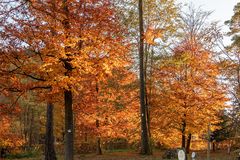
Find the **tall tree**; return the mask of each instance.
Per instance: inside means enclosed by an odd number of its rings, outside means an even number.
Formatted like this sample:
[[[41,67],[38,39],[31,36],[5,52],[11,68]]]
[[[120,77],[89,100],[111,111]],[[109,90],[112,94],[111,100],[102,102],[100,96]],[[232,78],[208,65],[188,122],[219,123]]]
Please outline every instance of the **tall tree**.
[[[141,123],[141,153],[144,154],[150,154],[149,137],[147,126],[147,118],[145,96],[146,96],[145,89],[145,84],[144,65],[144,37],[143,18],[143,1],[141,0],[139,0],[139,37],[139,67],[140,87],[140,105]]]
[[[188,42],[182,44],[177,48],[176,48],[173,56],[168,57],[159,64],[158,79],[157,86],[158,90],[154,99],[155,109],[153,110],[156,123],[162,121],[162,129],[167,130],[169,129],[181,133],[182,144],[182,148],[186,148],[187,135],[190,144],[191,134],[201,134],[207,131],[207,127],[210,122],[213,124],[217,123],[219,119],[217,115],[219,111],[220,111],[226,107],[225,88],[218,81],[218,77],[220,74],[218,66],[213,60],[212,53],[203,49],[200,45]]]
[[[109,75],[114,67],[121,66],[124,58],[128,53],[127,48],[127,43],[122,35],[124,31],[121,27],[117,18],[116,13],[110,1],[103,0],[99,1],[95,0],[75,1],[62,0],[48,1],[34,1],[30,0],[26,1],[9,1],[7,0],[0,3],[2,8],[1,25],[1,44],[4,51],[2,57],[8,57],[4,64],[9,64],[12,70],[7,69],[11,82],[9,85],[13,84],[11,89],[24,91],[38,89],[39,97],[44,98],[46,92],[40,89],[47,89],[51,88],[51,92],[47,94],[55,95],[61,101],[62,96],[58,94],[64,94],[65,110],[66,121],[65,125],[66,145],[65,159],[69,160],[73,159],[73,136],[72,111],[73,97],[78,95],[85,84],[84,81],[90,80],[90,77],[96,73],[96,62],[101,62],[102,71],[98,78],[101,79]],[[23,78],[28,78],[28,81],[23,82]]]
[[[46,127],[45,144],[45,160],[54,160],[58,159],[56,158],[56,154],[54,145],[54,141],[53,126],[53,107],[54,109],[53,103],[50,103],[50,101],[47,105],[47,114]]]
[[[231,118],[232,123],[232,127],[234,134],[231,136],[238,136],[239,134],[240,128],[239,124],[240,100],[240,35],[239,37],[240,29],[240,3],[237,3],[234,8],[234,14],[231,19],[225,22],[229,27],[230,31],[228,35],[232,37],[232,44],[223,48],[223,53],[225,54],[224,58],[221,58],[222,73],[225,78],[226,78],[227,84],[229,87],[229,95],[231,95],[232,102],[232,106],[231,111],[229,115]]]
[[[179,26],[179,10],[178,6],[174,0],[159,1],[149,0],[143,0],[144,5],[143,6],[143,27],[145,31],[144,36],[144,53],[143,57],[144,65],[143,69],[144,74],[145,88],[145,102],[146,108],[147,126],[149,137],[151,139],[151,128],[150,124],[151,118],[150,117],[152,102],[151,104],[152,90],[152,76],[153,72],[152,71],[157,60],[159,60],[161,55],[165,55],[169,50],[169,46],[171,46],[172,39],[174,34]],[[137,53],[138,49],[138,45],[139,29],[139,21],[138,23],[139,10],[137,10],[138,1],[130,0],[115,0],[114,3],[118,9],[120,19],[123,25],[128,29],[128,34],[124,36],[126,36],[130,41],[133,44],[131,49],[133,53]],[[139,60],[139,54],[134,54],[135,61]],[[139,66],[137,62],[133,67],[136,71],[136,73]],[[152,141],[150,140],[150,144]]]

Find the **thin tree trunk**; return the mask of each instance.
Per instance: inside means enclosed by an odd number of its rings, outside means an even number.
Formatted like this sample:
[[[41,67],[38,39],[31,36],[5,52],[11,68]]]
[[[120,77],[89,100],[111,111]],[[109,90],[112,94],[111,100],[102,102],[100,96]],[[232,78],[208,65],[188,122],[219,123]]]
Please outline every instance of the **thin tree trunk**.
[[[207,160],[210,160],[210,137],[211,133],[210,126],[211,125],[209,122],[208,127],[208,145],[207,156]]]
[[[73,92],[65,90],[67,91],[64,91],[65,105],[65,160],[73,160],[73,117],[72,100],[72,93]]]
[[[97,136],[96,147],[96,154],[98,155],[102,155],[101,142],[101,138],[99,132]],[[98,82],[96,80],[96,90],[97,96],[96,94],[97,98],[96,96],[97,101],[97,105],[99,102],[98,98],[99,90]],[[100,125],[100,123],[98,119],[96,121],[96,125],[97,131]],[[97,107],[96,110],[97,114],[99,114],[98,111]]]
[[[145,83],[146,85],[145,84],[146,99],[145,97],[146,101],[146,111],[147,125],[149,140],[149,145],[150,153],[151,155],[153,151],[152,150],[151,132],[151,121],[150,108],[151,104],[152,88],[152,73],[153,57],[153,51],[151,52],[151,56],[149,51],[150,47],[149,45],[145,45],[145,52],[149,52],[148,54],[144,54],[146,55],[145,64]],[[149,58],[150,58],[149,79],[149,81],[146,80],[148,80],[147,77],[148,62]],[[149,88],[149,92],[147,92],[147,87]],[[148,87],[147,85],[148,83]]]
[[[72,106],[73,104],[73,98],[71,89],[64,91],[65,110],[65,160],[73,160],[73,146],[74,141],[73,132],[73,110]],[[71,28],[69,20],[69,12],[67,0],[63,0],[63,9],[66,16],[65,20],[62,22],[65,30],[66,30],[67,33],[66,38],[67,40],[69,37],[69,31]],[[71,59],[68,54],[65,55],[68,57],[63,60],[64,66],[66,70],[65,75],[66,76],[70,77],[70,74],[73,69],[73,68],[70,62],[71,62]],[[65,46],[65,51],[67,54],[67,50],[72,47],[70,46]],[[71,88],[71,86],[68,87]]]
[[[53,126],[53,109],[54,107],[52,103],[48,103],[47,106],[47,116],[46,127],[45,144],[45,160],[54,160],[58,159],[56,158],[56,154],[54,145],[54,141]]]
[[[28,116],[29,110],[29,106],[28,106],[24,108],[24,138],[25,142],[28,142],[28,127],[29,129],[28,125],[29,123]],[[25,150],[29,149],[28,148],[27,146],[28,145],[24,146]]]
[[[86,131],[84,134],[84,139],[87,144],[88,141],[88,135]]]
[[[145,88],[145,100],[146,116],[147,126],[149,141],[149,154],[152,154],[151,141],[151,137],[150,122],[150,100],[149,102],[150,96],[150,92],[148,92],[147,83],[148,85],[147,81],[148,83],[147,79],[147,75],[148,63],[149,55],[148,51],[149,45],[145,44],[145,55],[144,53],[145,57],[144,68],[144,72]]]
[[[96,149],[96,154],[98,155],[102,155],[101,143],[101,139],[99,135],[97,136]],[[100,123],[99,125],[99,120],[96,120],[96,128],[100,128],[99,127]]]
[[[140,65],[139,69],[140,79],[140,104],[141,122],[141,154],[150,154],[149,141],[147,126],[146,114],[145,97],[145,89],[144,70],[144,38],[143,19],[143,4],[142,0],[139,0],[139,24],[140,34],[139,53],[139,61]]]
[[[185,120],[183,120],[182,125],[182,148],[185,149],[186,149],[186,137],[185,133],[186,129],[186,124]]]
[[[190,149],[191,143],[192,134],[189,134],[188,136],[186,148],[186,152],[187,154],[190,153]]]
[[[214,153],[216,150],[215,142],[212,142],[212,147],[213,145],[212,149]]]
[[[31,109],[31,114],[30,112],[31,118],[31,119],[29,123],[30,123],[29,130],[29,146],[28,146],[30,150],[32,148],[33,142],[33,132],[34,118],[34,111],[32,107]]]

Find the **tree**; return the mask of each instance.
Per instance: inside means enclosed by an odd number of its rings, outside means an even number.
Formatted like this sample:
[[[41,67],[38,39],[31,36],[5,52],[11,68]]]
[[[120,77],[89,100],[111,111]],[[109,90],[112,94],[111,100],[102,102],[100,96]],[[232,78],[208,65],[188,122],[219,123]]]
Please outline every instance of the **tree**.
[[[152,90],[152,71],[155,66],[156,61],[159,59],[160,55],[168,54],[166,52],[172,44],[171,41],[174,36],[174,33],[176,33],[177,27],[179,24],[179,9],[174,0],[158,1],[148,0],[144,0],[143,11],[143,15],[144,45],[144,53],[143,58],[144,64],[143,71],[145,75],[144,77],[145,85],[145,103],[146,107],[147,127],[150,140],[151,136],[150,130],[151,130],[150,122],[151,120],[150,115],[152,103],[151,104]],[[137,9],[138,1],[128,0],[123,0],[119,1],[114,1],[118,9],[120,19],[122,23],[128,30],[128,35],[124,35],[129,39],[132,44],[132,52],[136,62],[139,58],[139,54],[133,54],[138,52],[139,46],[135,44],[139,44],[138,40],[139,34],[139,24],[138,20],[139,12]],[[137,71],[140,65],[133,65],[133,69]],[[151,150],[151,144],[149,144],[150,148]]]
[[[47,115],[46,128],[45,147],[45,160],[56,160],[56,158],[57,160],[54,146],[54,142],[53,127],[53,107],[54,107],[52,103],[48,103],[47,106]]]
[[[96,82],[92,81],[88,81],[87,91],[82,94],[78,97],[76,97],[76,101],[82,102],[76,104],[76,135],[80,146],[82,142],[86,143],[86,142],[91,144],[93,139],[101,138],[101,141],[105,144],[110,140],[116,138],[121,138],[125,139],[129,142],[135,142],[139,140],[139,135],[138,137],[139,129],[138,96],[137,81],[135,73],[129,70],[131,62],[128,67],[123,67],[115,68],[112,75],[108,76],[106,80],[98,82],[98,92],[96,92]],[[99,126],[96,128],[96,118],[98,121]],[[91,139],[87,138],[91,136]]]
[[[23,146],[23,145],[25,142],[20,133],[15,129],[14,128],[15,125],[14,124],[20,111],[19,107],[16,103],[16,106],[12,106],[11,108],[4,104],[0,104],[0,126],[1,124],[0,133],[0,138],[1,136],[0,143],[0,158],[6,158],[7,151],[11,150],[10,149],[14,150],[16,149],[17,151],[17,148]]]
[[[73,159],[73,117],[72,108],[74,93],[78,96],[79,89],[84,88],[84,81],[88,81],[90,76],[96,74],[95,66],[95,62],[101,62],[102,71],[98,78],[101,79],[111,73],[112,68],[122,65],[124,57],[128,54],[127,49],[127,43],[122,36],[123,31],[119,23],[115,12],[110,1],[90,1],[86,0],[81,3],[74,1],[70,2],[66,0],[57,1],[5,1],[1,3],[3,13],[1,19],[1,38],[8,41],[1,42],[3,53],[3,57],[7,57],[5,64],[11,66],[12,70],[6,70],[12,82],[8,84],[14,84],[11,88],[22,91],[31,90],[38,90],[39,97],[43,98],[47,95],[53,95],[59,98],[59,94],[64,93],[65,111],[65,124],[66,146],[65,159]],[[22,82],[22,78],[28,78],[28,81]],[[42,89],[48,89],[44,92]]]
[[[186,148],[186,137],[188,134],[190,144],[191,134],[201,134],[207,131],[207,126],[210,122],[213,124],[219,121],[217,114],[218,112],[226,107],[225,103],[227,100],[225,97],[225,89],[217,80],[220,73],[219,72],[217,64],[213,61],[211,52],[204,49],[198,44],[191,42],[186,42],[179,45],[174,51],[173,55],[164,59],[159,65],[158,75],[155,79],[159,79],[156,84],[157,89],[154,101],[155,107],[153,112],[155,119],[158,123],[162,121],[162,130],[174,130],[181,133],[182,144],[182,148]]]
[[[227,113],[221,112],[220,111],[220,115],[221,121],[216,125],[221,128],[219,128],[212,132],[210,140],[212,143],[212,150],[215,151],[216,143],[221,142],[230,138],[232,129],[231,122],[231,120]]]
[[[229,95],[231,95],[231,103],[232,101],[231,107],[232,105],[231,111],[229,115],[231,118],[233,131],[232,131],[234,135],[232,136],[238,136],[239,134],[239,121],[240,97],[240,75],[240,46],[239,48],[240,39],[239,35],[240,29],[239,22],[240,22],[239,18],[240,8],[240,3],[237,3],[235,7],[234,8],[234,14],[231,19],[225,22],[229,27],[230,31],[228,35],[232,37],[232,44],[223,48],[223,52],[222,52],[225,56],[219,60],[222,68],[222,73],[227,83],[226,83],[229,87]]]
[[[143,4],[142,0],[139,0],[139,36],[140,34],[139,41],[139,64],[140,86],[140,104],[141,122],[141,153],[144,154],[150,154],[149,138],[147,126],[146,106],[145,97],[146,96],[145,91],[145,83],[144,76],[145,78],[144,71],[144,58],[143,60],[144,54],[144,37],[143,18]]]

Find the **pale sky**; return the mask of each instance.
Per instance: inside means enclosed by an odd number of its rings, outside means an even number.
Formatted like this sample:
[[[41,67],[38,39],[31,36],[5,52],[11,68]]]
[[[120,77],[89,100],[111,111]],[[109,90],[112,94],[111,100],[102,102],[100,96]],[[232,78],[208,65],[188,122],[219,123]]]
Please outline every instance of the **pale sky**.
[[[202,9],[205,10],[210,11],[214,11],[211,17],[211,19],[215,20],[219,20],[223,23],[225,21],[230,19],[233,14],[233,9],[235,5],[239,2],[240,2],[239,0],[177,0],[178,2],[185,3],[193,3],[196,7],[201,6]]]
[[[213,11],[212,15],[210,16],[210,20],[219,21],[220,25],[224,25],[224,23],[226,20],[230,20],[234,12],[233,11],[234,6],[239,2],[240,2],[240,0],[177,0],[177,2],[182,3],[192,3],[196,8],[201,7],[202,10],[207,11]],[[228,27],[223,27],[223,31],[226,32],[228,31]],[[226,43],[228,43],[231,41],[227,38],[229,40],[225,40]]]

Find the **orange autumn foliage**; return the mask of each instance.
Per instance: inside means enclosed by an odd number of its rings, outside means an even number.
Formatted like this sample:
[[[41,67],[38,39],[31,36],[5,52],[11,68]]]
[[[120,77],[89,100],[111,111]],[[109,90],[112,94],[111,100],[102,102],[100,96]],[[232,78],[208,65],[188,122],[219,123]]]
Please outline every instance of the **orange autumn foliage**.
[[[147,43],[147,44],[152,45],[156,45],[156,44],[155,40],[162,37],[163,33],[163,30],[161,29],[155,29],[155,28],[151,26],[149,27],[148,27],[145,33],[145,39]]]
[[[79,2],[75,1],[68,2],[69,6],[68,24],[70,29],[66,30],[65,26],[66,14],[62,9],[62,0],[47,1],[37,1],[29,0],[27,3],[15,1],[16,8],[10,11],[22,15],[17,17],[7,12],[2,13],[8,17],[8,20],[0,26],[4,32],[1,32],[2,39],[8,39],[4,42],[0,42],[2,47],[1,60],[6,66],[5,75],[8,74],[11,81],[7,84],[11,84],[11,88],[16,88],[22,91],[31,90],[52,88],[50,94],[57,94],[66,89],[70,89],[76,93],[83,88],[84,82],[92,76],[98,75],[99,80],[111,74],[111,70],[116,67],[125,65],[124,57],[128,55],[127,43],[121,35],[124,32],[120,26],[114,11],[109,0],[88,0]],[[66,75],[65,62],[70,57],[70,64],[73,69],[70,75]],[[39,96],[46,97],[46,92],[41,91]],[[4,4],[6,8],[14,2],[13,0],[10,4]],[[9,86],[4,86],[6,90],[10,88]],[[24,82],[20,79],[26,79]]]
[[[180,143],[181,132],[186,135],[191,133],[200,135],[206,133],[207,127],[209,123],[215,124],[219,122],[218,113],[226,107],[227,98],[225,96],[226,94],[224,86],[218,81],[218,77],[220,74],[218,66],[213,60],[211,52],[204,49],[199,45],[193,42],[184,42],[175,49],[172,56],[164,58],[159,64],[159,68],[155,70],[154,97],[152,101],[153,105],[152,110],[152,122],[153,136],[169,145],[173,144],[175,146]],[[183,123],[187,124],[185,128],[183,128]],[[167,135],[172,132],[173,137]]]
[[[139,113],[138,109],[137,92],[137,87],[135,74],[130,72],[125,68],[119,68],[114,70],[112,75],[105,81],[98,82],[98,86],[95,81],[89,82],[88,88],[88,92],[82,93],[84,94],[77,98],[80,102],[76,104],[76,127],[77,139],[82,140],[86,140],[86,138],[91,137],[92,139],[98,135],[104,139],[120,138],[124,138],[129,141],[133,141],[139,138],[138,135]],[[99,127],[96,127],[96,120],[100,121],[99,122]]]
[[[19,107],[17,106],[10,108],[2,104],[0,104],[0,126],[1,124],[0,131],[0,148],[16,149],[19,147],[23,146],[24,142],[24,140],[22,139],[20,134],[16,131],[15,132],[13,126],[15,119],[16,121],[16,116],[19,112]]]
[[[96,108],[90,111],[83,106],[96,106],[96,99],[91,100],[91,96],[95,95],[95,87],[96,83],[105,83],[106,79],[112,75],[114,69],[129,67],[130,56],[128,48],[129,44],[125,37],[121,36],[126,32],[120,24],[113,6],[110,0],[84,0],[80,2],[77,0],[70,0],[63,4],[63,0],[56,0],[50,1],[46,0],[40,1],[31,0],[25,1],[20,1],[16,0],[9,3],[1,3],[7,9],[3,14],[9,19],[5,22],[0,24],[1,29],[5,32],[0,32],[1,39],[6,39],[5,43],[1,40],[0,44],[2,47],[0,61],[3,61],[4,67],[3,73],[5,77],[0,83],[1,89],[5,91],[13,91],[25,93],[30,90],[34,90],[40,101],[45,101],[58,102],[62,105],[63,99],[62,93],[67,90],[71,90],[73,94],[75,104],[80,103],[82,105],[75,105],[77,110],[84,110],[84,112],[95,112]],[[63,9],[64,4],[68,6],[67,11]],[[15,8],[8,7],[14,3]],[[8,14],[10,9],[14,14]],[[20,16],[15,17],[18,13]]]

